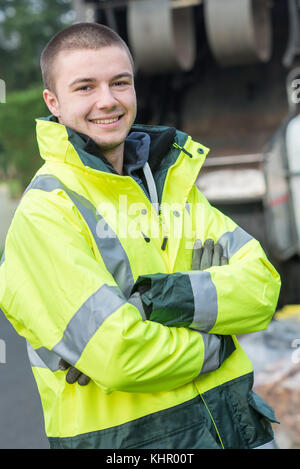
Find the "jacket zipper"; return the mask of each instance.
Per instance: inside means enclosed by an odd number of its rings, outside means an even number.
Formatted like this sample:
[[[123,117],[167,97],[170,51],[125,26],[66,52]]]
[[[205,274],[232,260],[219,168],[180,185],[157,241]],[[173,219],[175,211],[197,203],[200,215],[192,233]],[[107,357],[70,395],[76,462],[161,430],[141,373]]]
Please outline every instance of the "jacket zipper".
[[[162,238],[163,238],[161,246],[161,250],[165,252],[169,236],[165,229],[164,223],[161,214],[161,207],[159,204],[159,209],[158,214],[154,207],[154,210],[155,214],[158,218],[159,225],[162,232]],[[138,183],[132,178],[130,178],[137,186],[138,189],[146,199],[150,206],[154,206],[153,205],[151,201],[147,196],[144,191]],[[149,243],[151,240],[151,238],[141,231],[141,233],[146,243]],[[168,258],[166,258],[165,261],[167,260],[168,265],[169,263]],[[169,270],[169,264],[168,266],[168,272]],[[125,176],[128,177],[130,176]]]
[[[190,153],[184,148],[180,146],[175,142],[172,143],[173,147],[181,151],[182,151],[191,158],[193,158],[193,155]]]
[[[207,404],[204,398],[200,392],[199,394],[201,398],[210,417],[216,432],[220,442],[222,449],[224,449],[224,446],[219,432],[216,424],[211,413]],[[194,156],[186,150],[186,149],[180,146],[175,142],[173,142],[173,147],[181,151],[182,151],[191,158]]]

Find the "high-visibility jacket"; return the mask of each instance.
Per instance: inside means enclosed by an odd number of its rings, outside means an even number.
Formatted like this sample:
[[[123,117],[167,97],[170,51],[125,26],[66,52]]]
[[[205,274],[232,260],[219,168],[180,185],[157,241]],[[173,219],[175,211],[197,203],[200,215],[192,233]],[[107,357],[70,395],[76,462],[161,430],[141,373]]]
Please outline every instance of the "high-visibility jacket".
[[[254,448],[273,440],[271,422],[275,420],[273,410],[252,391],[253,366],[234,335],[266,329],[275,310],[280,288],[280,277],[268,260],[259,243],[227,217],[211,206],[196,186],[195,182],[208,150],[185,133],[164,127],[134,125],[134,130],[147,133],[151,140],[149,161],[160,211],[133,178],[106,170],[103,161],[86,151],[80,136],[70,129],[50,119],[37,119],[37,137],[41,156],[45,161],[25,192],[16,211],[7,236],[0,271],[0,307],[17,332],[26,338],[31,365],[41,398],[46,431],[51,447],[72,448]],[[174,321],[166,325],[156,317],[149,320],[131,299],[136,281],[146,275],[160,281],[155,274],[162,274],[164,279],[175,279],[176,301],[181,302],[180,290],[189,303],[181,305],[190,317],[183,325]],[[203,243],[209,238],[221,243],[229,261],[228,265],[191,272],[193,244],[197,238]],[[67,383],[58,363],[61,357],[90,377],[92,381],[86,386]],[[231,336],[235,347],[223,359],[219,344],[223,336]],[[172,293],[164,281],[164,293],[171,298]]]

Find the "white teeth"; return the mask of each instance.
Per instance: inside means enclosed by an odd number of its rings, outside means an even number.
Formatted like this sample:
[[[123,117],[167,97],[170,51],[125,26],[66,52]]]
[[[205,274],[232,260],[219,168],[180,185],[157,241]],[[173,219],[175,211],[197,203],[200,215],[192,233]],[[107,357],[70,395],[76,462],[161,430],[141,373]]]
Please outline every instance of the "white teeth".
[[[97,124],[109,124],[115,122],[120,118],[117,117],[112,119],[95,120],[91,121]]]

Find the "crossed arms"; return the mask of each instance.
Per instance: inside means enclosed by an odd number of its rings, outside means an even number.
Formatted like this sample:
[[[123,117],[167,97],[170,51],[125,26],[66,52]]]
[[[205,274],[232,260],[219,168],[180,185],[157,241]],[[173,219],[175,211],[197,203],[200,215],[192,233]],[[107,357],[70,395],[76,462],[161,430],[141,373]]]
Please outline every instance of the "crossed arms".
[[[229,262],[223,266],[220,256],[219,264],[201,270],[201,262],[197,265],[195,254],[190,271],[142,277],[137,280],[135,293],[139,293],[139,286],[148,286],[140,295],[144,308],[144,313],[130,303],[120,290],[113,277],[106,269],[100,254],[95,251],[88,231],[73,203],[63,192],[45,192],[32,190],[27,193],[15,215],[6,243],[4,264],[0,270],[0,306],[19,333],[25,337],[37,354],[44,358],[46,351],[61,358],[90,378],[105,392],[117,390],[129,392],[156,392],[173,389],[191,381],[202,373],[212,371],[228,355],[219,352],[225,349],[224,338],[233,334],[253,332],[267,327],[275,309],[280,287],[279,276],[267,259],[258,242],[248,237],[232,222],[210,207],[206,210],[207,201],[203,201],[203,212],[208,214],[201,226],[203,240],[212,237],[217,224],[227,247],[224,253]],[[207,366],[207,350],[212,348],[214,360]],[[175,296],[165,294],[173,291]]]

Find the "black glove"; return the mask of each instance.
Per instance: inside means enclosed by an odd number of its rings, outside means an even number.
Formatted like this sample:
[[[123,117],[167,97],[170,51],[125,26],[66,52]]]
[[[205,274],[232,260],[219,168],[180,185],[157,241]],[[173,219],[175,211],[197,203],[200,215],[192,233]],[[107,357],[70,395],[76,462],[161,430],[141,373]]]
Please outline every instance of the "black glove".
[[[88,376],[84,374],[73,366],[68,363],[68,362],[61,358],[59,362],[59,368],[63,371],[69,369],[66,375],[66,380],[69,384],[73,384],[77,381],[79,385],[84,386],[88,384],[90,380]]]

